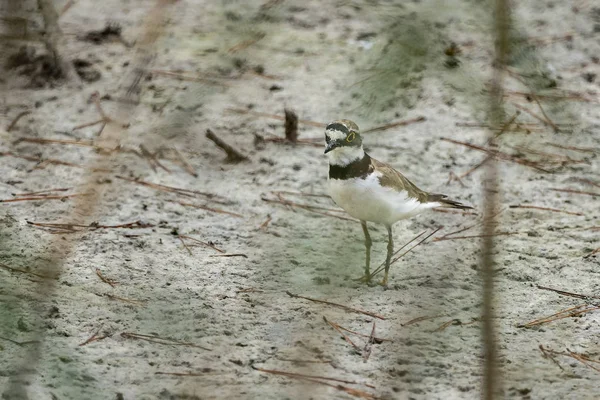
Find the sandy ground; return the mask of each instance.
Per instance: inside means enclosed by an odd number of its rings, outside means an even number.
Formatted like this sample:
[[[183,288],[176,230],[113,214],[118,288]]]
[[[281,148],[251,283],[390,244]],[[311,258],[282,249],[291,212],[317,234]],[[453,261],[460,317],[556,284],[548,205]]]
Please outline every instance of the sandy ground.
[[[321,1],[293,2],[180,0],[160,13],[168,19],[148,68],[203,77],[203,81],[187,81],[156,73],[144,75],[138,107],[118,101],[136,53],[128,44],[139,41],[154,2],[136,0],[77,1],[61,18],[68,58],[86,61],[98,80],[80,85],[33,79],[27,65],[2,67],[1,152],[75,163],[76,167],[7,156],[0,158],[0,199],[12,199],[18,194],[58,188],[74,188],[56,195],[77,193],[77,185],[93,178],[103,193],[91,222],[111,226],[141,221],[133,228],[89,229],[79,234],[51,231],[27,223],[70,223],[79,198],[3,203],[0,207],[0,392],[8,399],[93,399],[331,399],[371,395],[391,399],[475,399],[480,397],[482,354],[480,327],[481,285],[479,266],[482,167],[458,181],[449,177],[463,174],[485,159],[485,154],[440,138],[486,146],[487,128],[459,126],[486,121],[493,41],[489,3],[472,1]],[[500,139],[501,149],[514,159],[499,162],[502,204],[496,249],[497,327],[505,398],[522,399],[596,399],[600,393],[599,364],[570,357],[569,351],[600,361],[600,313],[594,311],[529,328],[517,326],[593,300],[569,297],[537,288],[541,286],[594,296],[600,294],[598,255],[589,255],[598,245],[598,195],[560,192],[554,188],[600,193],[600,189],[581,179],[598,180],[600,12],[591,1],[558,1],[518,2],[514,15],[514,47],[506,80],[506,120],[515,115],[517,104],[560,126],[560,133],[523,110]],[[229,108],[281,115],[285,106],[296,111],[301,119],[325,123],[338,118],[352,118],[364,129],[425,116],[420,122],[364,134],[369,154],[392,164],[424,189],[447,194],[477,207],[477,213],[430,213],[396,224],[394,237],[398,247],[423,232],[443,228],[392,266],[389,288],[357,284],[364,262],[363,233],[356,222],[266,201],[278,191],[324,194],[328,166],[320,145],[264,142],[260,138],[283,137],[283,122],[269,117],[234,113]],[[107,114],[130,124],[125,130],[109,124],[126,148],[178,148],[199,176],[193,176],[179,163],[162,158],[164,169],[130,153],[117,153],[112,160],[88,147],[24,142],[14,144],[16,138],[95,139],[100,126],[72,129],[101,117],[90,97],[96,91]],[[72,249],[57,280],[37,277],[55,246]],[[223,152],[204,137],[207,128],[249,157],[249,162],[226,163]],[[120,24],[123,38],[95,44],[82,40],[88,31],[102,29],[108,21]],[[368,338],[349,334],[357,350],[326,323],[323,317],[346,328],[390,340],[373,343],[367,358]],[[342,379],[324,384],[270,374],[254,367]],[[374,265],[385,258],[385,228],[372,225]],[[142,186],[116,176],[214,194],[180,194]],[[286,291],[375,313],[382,319],[287,295]],[[329,199],[285,194],[284,199],[335,209]],[[4,61],[26,43],[43,55],[43,46],[14,40],[3,43]],[[322,140],[322,128],[300,123],[300,138]],[[16,11],[43,26],[32,4]],[[105,160],[111,172],[88,172],[94,160]],[[39,359],[29,357],[37,339],[43,340]],[[228,211],[235,215],[184,206],[182,202]],[[462,52],[454,56],[444,54],[454,41]],[[30,111],[9,131],[8,126],[21,111]],[[536,91],[544,112],[533,98],[517,94]],[[562,353],[545,358],[539,346]],[[186,235],[224,251],[201,245],[177,235]],[[30,372],[19,387],[16,377],[24,369]],[[569,212],[521,208],[514,205],[545,207]],[[447,240],[436,239],[471,226]],[[544,173],[525,162],[553,170]]]

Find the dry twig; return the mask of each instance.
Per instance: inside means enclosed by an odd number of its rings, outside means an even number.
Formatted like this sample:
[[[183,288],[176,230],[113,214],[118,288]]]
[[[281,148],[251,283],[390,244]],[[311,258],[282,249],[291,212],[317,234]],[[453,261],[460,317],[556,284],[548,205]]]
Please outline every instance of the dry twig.
[[[128,332],[122,332],[120,337],[133,339],[144,340],[150,342],[161,344],[179,346],[184,346],[198,348],[209,351],[211,351],[211,349],[192,343],[188,342],[184,342],[177,340],[168,338],[164,338],[154,335],[148,335],[136,333]]]
[[[206,137],[215,143],[219,147],[227,154],[226,161],[233,163],[238,163],[242,161],[247,161],[248,157],[244,155],[234,148],[225,142],[216,135],[208,128],[206,132]]]
[[[310,301],[328,305],[343,309],[350,312],[358,313],[366,315],[383,320],[387,319],[380,315],[375,313],[354,308],[341,304],[335,303],[328,301],[316,299],[299,295],[286,291],[287,295],[293,298],[298,298],[308,300]]]

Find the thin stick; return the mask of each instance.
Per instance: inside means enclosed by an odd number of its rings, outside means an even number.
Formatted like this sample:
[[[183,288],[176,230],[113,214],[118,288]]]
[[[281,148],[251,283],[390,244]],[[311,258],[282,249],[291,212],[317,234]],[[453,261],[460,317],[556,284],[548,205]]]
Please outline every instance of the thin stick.
[[[562,310],[549,316],[538,319],[525,323],[516,325],[521,328],[527,328],[571,317],[579,316],[588,312],[599,310],[600,306],[594,306],[586,304],[582,304],[580,305]]]
[[[184,342],[177,340],[168,338],[164,338],[154,335],[150,335],[128,332],[122,332],[121,337],[125,338],[138,339],[160,344],[180,346],[184,346],[198,348],[209,351],[211,351],[211,349],[192,343],[188,342]]]
[[[225,152],[227,156],[226,161],[233,163],[237,163],[243,161],[247,161],[248,157],[244,155],[234,148],[225,142],[216,135],[208,128],[206,132],[206,137],[212,141]]]
[[[396,262],[415,248],[421,244],[436,233],[444,227],[440,226],[435,230],[413,246],[390,262],[390,266]],[[427,231],[423,231],[423,232],[414,238],[399,249],[394,253],[394,255],[398,253],[402,249],[425,233]],[[384,263],[382,263],[375,271],[371,273],[370,277],[373,277],[384,269]]]
[[[259,117],[264,117],[282,121],[285,121],[285,117],[278,115],[266,113],[250,111],[248,110],[231,108],[227,108],[226,111],[241,114],[245,114],[254,116]],[[326,124],[308,120],[299,119],[298,122],[302,124],[317,127],[322,128],[326,127]]]
[[[19,138],[13,143],[16,144],[23,142],[45,144],[54,144],[73,145],[85,147],[90,147],[94,148],[98,150],[113,151],[114,149],[109,148],[95,145],[92,141],[84,140],[77,140],[55,139],[34,138],[30,137],[22,137],[24,138]]]
[[[54,196],[45,196],[41,197],[39,196],[29,197],[25,197],[10,199],[0,199],[0,203],[8,203],[26,201],[34,201],[57,200],[61,200],[79,196],[81,196],[84,194],[68,194],[70,195]]]
[[[587,153],[595,153],[599,151],[598,149],[591,148],[587,147],[583,147],[567,146],[554,143],[553,143],[548,142],[544,143],[550,146],[563,149],[570,150]]]
[[[85,341],[79,344],[78,346],[81,347],[93,342],[97,341],[102,340],[109,337],[111,335],[106,335],[98,336],[99,333],[103,326],[101,325],[92,336],[91,336]]]
[[[301,208],[314,213],[339,219],[351,221],[358,222],[357,220],[347,217],[331,214],[326,212],[316,211],[324,208],[319,206],[315,206],[293,202],[282,198],[280,195],[278,200],[273,199],[269,199],[265,197],[261,197],[261,200],[266,201],[264,202],[278,203],[286,206],[297,207]],[[329,209],[325,210],[336,212],[342,212],[341,210]]]
[[[104,123],[107,121],[104,118],[90,122],[81,124],[76,126],[72,128],[72,131],[78,130],[84,128],[94,126],[103,123]]]
[[[372,345],[374,342],[374,338],[376,326],[376,324],[374,320],[370,336],[363,349],[363,358],[365,362],[367,362],[372,352]]]
[[[30,156],[17,154],[9,152],[0,152],[0,156],[8,156],[16,158],[24,159],[28,161],[32,161],[37,163],[36,169],[45,164],[51,164],[67,166],[84,169],[87,167],[84,166],[56,159],[45,159],[37,157]],[[103,172],[110,172],[110,170],[105,168],[94,168],[93,170],[94,172],[98,171]]]
[[[266,220],[260,225],[258,229],[266,232],[268,228],[269,223],[271,222],[272,218],[270,215],[268,215]]]
[[[358,313],[366,315],[383,320],[387,319],[380,315],[376,314],[372,312],[362,310],[354,308],[344,305],[323,300],[316,299],[299,295],[286,291],[285,293],[289,296],[293,298],[298,298],[308,300],[310,301],[328,305],[343,309],[350,312]]]
[[[231,204],[230,201],[221,200],[217,200],[214,198],[221,197],[211,193],[193,190],[174,187],[140,180],[138,179],[134,179],[121,176],[116,176],[116,178],[137,184],[148,187],[158,190],[175,193],[179,195],[190,197],[198,196],[202,196],[210,199],[211,201],[222,204]]]
[[[343,330],[349,333],[359,336],[368,338],[372,336],[364,334],[354,331],[344,327],[338,324],[338,327]],[[385,341],[389,342],[393,342],[393,340],[391,339],[376,337],[372,339],[377,343],[385,342]]]
[[[553,355],[554,352],[553,351],[549,349],[545,349],[541,343],[539,346],[539,348],[542,353],[544,357],[544,358],[548,358],[556,364],[560,369],[564,371],[564,369],[558,362]]]
[[[27,111],[23,111],[16,116],[6,129],[7,132],[10,132],[16,125],[21,118],[27,115],[31,114],[31,111],[25,110]]]
[[[59,188],[55,189],[49,189],[40,191],[24,193],[17,194],[13,195],[17,197],[30,196],[46,196],[52,193],[53,192],[63,192],[73,189],[71,188]]]
[[[31,275],[39,278],[46,279],[57,279],[57,277],[55,276],[51,276],[40,274],[30,271],[23,269],[12,267],[6,264],[0,262],[0,267],[12,272],[16,272]]]
[[[225,253],[225,250],[223,250],[209,243],[204,242],[189,236],[185,235],[178,235],[178,237],[185,239],[187,239],[199,244],[213,249],[221,253]]]
[[[339,325],[333,322],[328,320],[325,316],[323,316],[323,320],[329,325],[333,328],[339,333],[341,334],[345,341],[351,345],[356,350],[354,351],[360,352],[360,348],[339,328]]]
[[[594,296],[586,295],[575,293],[565,291],[537,285],[537,288],[543,290],[551,291],[562,295],[586,300],[596,299],[600,299],[600,296]]]
[[[104,277],[100,270],[97,267],[95,270],[96,274],[101,280],[103,282],[108,284],[109,285],[114,288],[118,283],[117,281]]]
[[[277,375],[286,376],[286,377],[304,380],[332,387],[336,389],[359,398],[374,400],[378,398],[369,393],[337,384],[331,384],[322,380],[326,380],[351,384],[358,384],[358,382],[352,381],[346,381],[341,379],[318,376],[307,375],[275,370],[264,369],[253,366],[251,367],[258,371]],[[371,387],[369,384],[365,386]]]
[[[196,76],[186,75],[181,73],[169,71],[159,70],[149,70],[148,72],[154,75],[161,75],[165,76],[174,77],[181,80],[186,81],[200,82],[227,87],[232,86],[225,82],[220,81],[214,78],[208,78],[202,77],[195,75]]]
[[[599,247],[587,254],[583,257],[585,259],[590,257],[598,253],[600,253],[600,247]]]
[[[581,178],[574,178],[578,181],[600,188],[600,184],[589,179]]]
[[[545,124],[550,126],[558,133],[559,129],[552,121],[541,116],[540,116],[527,108],[516,103],[513,103],[514,106],[520,110],[524,111]]]
[[[492,156],[496,157],[500,159],[517,163],[523,165],[528,166],[540,171],[545,172],[550,172],[549,170],[539,167],[538,163],[530,161],[517,158],[506,153],[500,151],[479,146],[464,142],[458,141],[452,139],[446,138],[441,138],[441,140],[456,144],[462,145],[472,149],[484,152]]]
[[[181,242],[185,249],[188,251],[189,255],[193,255],[192,251],[191,250],[187,245],[183,239],[179,236],[176,237],[181,241]]]
[[[178,377],[187,376],[197,377],[200,376],[206,376],[206,374],[211,371],[198,373],[188,372],[184,373],[172,372],[168,372],[158,371],[154,373],[156,374],[154,375],[163,375],[180,376]]]
[[[514,208],[533,209],[547,211],[563,213],[571,215],[581,216],[585,215],[582,213],[574,212],[557,209],[544,207],[529,205],[509,205],[509,208]]]
[[[517,234],[520,232],[495,232],[497,233],[489,234],[474,235],[464,236],[460,236],[444,237],[438,238],[433,241],[438,241],[459,240],[463,239],[482,238],[487,238],[491,237],[504,236]]]
[[[244,218],[244,216],[243,215],[231,212],[206,206],[199,205],[178,201],[174,201],[174,202],[182,205],[204,210],[205,210],[217,213],[230,215],[239,218]]]
[[[240,257],[247,258],[249,257],[245,254],[241,253],[230,253],[226,254],[212,255],[209,257]]]
[[[590,192],[582,191],[571,189],[564,189],[554,188],[550,188],[550,190],[560,192],[570,193],[577,194],[589,195],[594,196],[600,196],[600,193],[596,192]]]
[[[287,140],[293,143],[296,143],[298,139],[298,117],[296,113],[292,110],[288,109],[284,109],[285,119],[285,136]]]
[[[419,322],[420,322],[433,319],[441,317],[445,315],[437,315],[435,316],[424,316],[415,318],[405,323],[402,323],[401,326],[407,326],[415,324]]]
[[[503,125],[501,130],[497,133],[495,135],[491,136],[487,143],[489,145],[496,139],[504,133],[508,128],[516,119],[520,114],[520,111],[517,110],[510,120],[508,121]]]
[[[368,133],[385,130],[397,127],[404,126],[420,122],[426,121],[426,117],[422,116],[420,116],[415,118],[397,122],[392,123],[381,126],[370,128],[366,130],[363,131],[363,133]]]

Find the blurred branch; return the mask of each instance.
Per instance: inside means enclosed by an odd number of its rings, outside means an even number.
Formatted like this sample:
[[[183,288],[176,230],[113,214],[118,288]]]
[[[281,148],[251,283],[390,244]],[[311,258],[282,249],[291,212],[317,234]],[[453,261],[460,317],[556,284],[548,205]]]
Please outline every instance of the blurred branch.
[[[502,380],[498,366],[498,354],[496,328],[494,322],[494,254],[497,207],[499,202],[499,191],[497,161],[493,156],[485,165],[485,173],[483,185],[485,203],[484,204],[484,224],[483,231],[481,268],[483,284],[482,329],[482,335],[484,351],[484,375],[482,393],[482,399],[491,400],[503,397]],[[503,102],[503,74],[509,50],[509,37],[510,15],[508,0],[496,0],[494,17],[495,27],[495,48],[494,73],[490,95],[490,126],[501,126],[505,124]],[[495,132],[491,131],[489,142],[492,148],[495,144]]]
[[[63,35],[58,23],[59,15],[55,9],[52,0],[37,0],[38,6],[43,17],[45,28],[45,33],[43,40],[47,50],[53,57],[56,69],[58,68],[62,76],[71,81],[79,82],[80,80],[72,64],[67,60],[61,57],[61,53],[64,54],[64,52],[58,50],[62,48]]]

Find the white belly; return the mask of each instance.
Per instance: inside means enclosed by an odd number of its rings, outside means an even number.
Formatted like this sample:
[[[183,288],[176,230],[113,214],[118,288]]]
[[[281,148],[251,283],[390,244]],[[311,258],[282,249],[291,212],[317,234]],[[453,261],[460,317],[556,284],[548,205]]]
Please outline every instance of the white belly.
[[[356,178],[345,180],[329,179],[328,183],[330,195],[337,205],[341,207],[352,216],[361,220],[391,225],[399,220],[411,217],[426,209],[436,207],[439,203],[421,203],[414,199],[408,197],[406,192],[399,192],[391,188],[380,186],[377,174],[372,174],[365,179]]]

